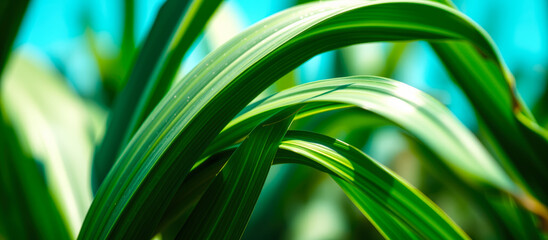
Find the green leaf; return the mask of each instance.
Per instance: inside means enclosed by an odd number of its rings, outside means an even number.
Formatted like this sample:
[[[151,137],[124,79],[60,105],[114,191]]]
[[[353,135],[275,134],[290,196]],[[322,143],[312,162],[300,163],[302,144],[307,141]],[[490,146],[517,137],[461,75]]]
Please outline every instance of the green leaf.
[[[243,233],[265,181],[281,141],[293,119],[296,109],[289,108],[275,115],[255,128],[230,157],[228,161],[202,197],[178,235],[177,239],[239,239]]]
[[[276,160],[292,162],[301,162],[305,164],[311,160],[320,165],[329,173],[366,217],[370,220],[384,237],[388,239],[400,239],[404,238],[419,239],[468,239],[467,235],[457,226],[434,204],[417,190],[405,182],[393,173],[380,165],[357,149],[341,141],[312,133],[302,132],[289,132],[280,148],[294,152],[295,154],[280,155]]]
[[[276,80],[314,55],[329,50],[361,42],[426,39],[433,40],[453,39],[473,41],[483,52],[494,53],[493,48],[483,33],[463,15],[454,10],[440,4],[418,1],[335,2],[330,1],[299,6],[280,13],[258,23],[211,54],[171,89],[141,126],[120,156],[118,161],[99,190],[87,216],[79,237],[83,239],[129,237],[148,237],[152,235],[174,194],[173,190],[178,188],[207,146],[229,121],[253,99]]]
[[[504,216],[499,218],[506,225],[508,230],[512,233],[512,239],[546,239],[542,232],[537,228],[542,226],[539,218],[535,215],[521,206],[517,204],[516,200],[504,195],[500,196],[487,198],[490,206],[496,210],[498,214]]]
[[[517,193],[517,189],[497,163],[486,151],[475,137],[438,101],[416,89],[399,82],[383,78],[368,76],[351,77],[319,81],[301,85],[279,93],[259,102],[259,105],[250,105],[243,114],[233,120],[219,135],[206,153],[216,151],[232,144],[250,131],[250,127],[261,121],[274,112],[289,106],[308,103],[304,116],[322,111],[341,108],[341,104],[360,107],[377,114],[401,127],[426,145],[454,171],[465,179],[471,181],[475,184],[478,182],[496,187],[509,192]]]
[[[545,86],[544,90],[543,90],[542,94],[534,105],[532,110],[540,125],[546,129],[548,128],[548,86]],[[548,74],[545,74],[545,79],[548,79]]]
[[[497,52],[486,52],[468,43],[462,42],[442,42],[431,44],[452,76],[470,100],[487,131],[496,141],[492,142],[506,157],[499,158],[504,168],[519,184],[524,186],[531,193],[545,204],[548,203],[548,193],[543,183],[548,181],[548,165],[545,161],[548,142],[539,130],[534,129],[535,124],[528,113],[528,109],[521,101],[515,87],[514,79],[500,60]]]

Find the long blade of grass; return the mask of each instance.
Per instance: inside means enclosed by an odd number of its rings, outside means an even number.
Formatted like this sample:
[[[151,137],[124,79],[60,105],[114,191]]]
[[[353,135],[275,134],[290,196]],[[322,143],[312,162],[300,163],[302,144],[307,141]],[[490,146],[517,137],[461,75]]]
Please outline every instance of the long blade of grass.
[[[232,118],[262,91],[280,77],[318,53],[355,43],[377,41],[428,39],[432,40],[451,39],[464,39],[474,42],[481,51],[490,53],[495,52],[484,34],[464,16],[456,11],[440,4],[418,1],[341,2],[336,1],[310,4],[292,8],[260,22],[215,51],[170,90],[139,129],[120,156],[118,162],[107,177],[88,213],[80,235],[82,239],[93,238],[151,236],[174,193],[207,146]]]
[[[277,158],[280,162],[300,162],[304,164],[321,165],[341,187],[352,201],[373,224],[386,239],[469,239],[467,235],[433,203],[420,192],[393,173],[357,149],[343,142],[324,136],[312,133],[295,131],[288,133],[280,148],[293,152],[286,154],[281,153]]]

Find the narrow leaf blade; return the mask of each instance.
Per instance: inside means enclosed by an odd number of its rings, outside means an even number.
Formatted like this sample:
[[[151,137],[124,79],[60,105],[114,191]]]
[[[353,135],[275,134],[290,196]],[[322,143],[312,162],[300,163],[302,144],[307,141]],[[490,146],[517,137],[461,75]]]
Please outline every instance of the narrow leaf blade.
[[[205,193],[178,235],[177,239],[236,239],[241,237],[247,224],[273,161],[278,147],[292,120],[296,109],[289,108],[275,115],[255,128],[231,156],[226,164]]]

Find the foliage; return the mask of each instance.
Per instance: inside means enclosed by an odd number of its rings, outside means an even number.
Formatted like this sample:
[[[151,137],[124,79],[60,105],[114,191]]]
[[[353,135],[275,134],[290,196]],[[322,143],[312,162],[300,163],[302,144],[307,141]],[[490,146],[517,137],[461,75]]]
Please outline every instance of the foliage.
[[[489,36],[474,22],[443,0],[321,1],[294,6],[259,22],[213,51],[179,81],[175,81],[177,70],[185,55],[222,1],[166,0],[141,47],[134,51],[132,1],[127,0],[124,39],[116,65],[127,71],[117,84],[126,85],[121,92],[112,91],[116,100],[109,113],[104,136],[89,164],[71,154],[57,133],[56,126],[87,105],[86,101],[71,94],[46,73],[34,76],[25,75],[24,69],[41,72],[13,55],[2,80],[0,154],[0,239],[22,239],[31,238],[64,239],[76,236],[80,239],[203,238],[241,238],[273,164],[304,165],[328,174],[383,237],[391,239],[469,239],[468,235],[438,206],[403,178],[348,143],[320,133],[301,130],[312,124],[311,117],[332,113],[339,118],[347,109],[359,109],[372,118],[352,124],[352,132],[392,125],[404,130],[424,164],[439,172],[444,186],[452,186],[480,207],[491,228],[506,230],[496,233],[499,238],[541,239],[548,220],[548,192],[543,184],[548,181],[548,131],[539,125],[515,89],[514,80]],[[266,96],[262,93],[307,60],[320,53],[359,43],[426,40],[473,105],[480,124],[481,142],[440,102],[419,90],[397,81],[375,76],[355,76],[323,80],[291,87]],[[8,8],[25,9],[28,3],[23,1],[0,7],[2,18],[8,18],[8,34],[0,36],[0,68],[4,66],[24,10],[6,12]],[[88,111],[77,129],[95,137],[102,114]],[[45,78],[49,88],[36,88],[29,79],[34,77]],[[64,167],[75,162],[84,166],[84,174],[71,174],[72,169]],[[71,143],[90,153],[93,140]],[[9,88],[28,93],[30,101],[4,89]],[[57,114],[51,104],[66,111]],[[335,123],[334,117],[322,122]],[[45,166],[43,172],[35,161]]]

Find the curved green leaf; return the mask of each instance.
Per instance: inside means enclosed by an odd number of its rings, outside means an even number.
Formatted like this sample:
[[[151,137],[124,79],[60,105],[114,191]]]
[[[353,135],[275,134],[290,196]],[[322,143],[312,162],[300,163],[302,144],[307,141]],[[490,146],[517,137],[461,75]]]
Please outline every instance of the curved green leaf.
[[[289,106],[309,103],[303,115],[308,115],[312,112],[323,111],[340,108],[342,104],[359,107],[378,114],[400,126],[426,145],[436,153],[450,167],[465,179],[477,181],[500,188],[506,191],[515,193],[517,189],[505,173],[474,136],[439,102],[427,95],[405,84],[392,80],[369,76],[358,76],[313,82],[297,86],[269,97],[257,105],[250,105],[243,113],[228,124],[211,145],[208,152],[213,152],[230,145],[247,134],[255,124],[263,120],[274,112]]]
[[[300,162],[304,164],[311,161],[322,166],[329,173],[366,217],[372,222],[385,238],[390,239],[468,239],[467,235],[457,226],[434,204],[417,190],[405,182],[389,170],[385,168],[355,148],[343,142],[331,138],[308,132],[289,132],[279,148],[293,152],[287,154],[282,153],[276,158],[281,162]]]

